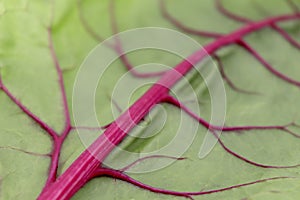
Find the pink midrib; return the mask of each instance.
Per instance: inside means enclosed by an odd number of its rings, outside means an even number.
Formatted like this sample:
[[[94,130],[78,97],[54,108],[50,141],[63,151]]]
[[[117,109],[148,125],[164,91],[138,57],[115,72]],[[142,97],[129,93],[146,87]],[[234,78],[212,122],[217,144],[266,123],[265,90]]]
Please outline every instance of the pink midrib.
[[[273,23],[283,21],[299,19],[300,15],[296,14],[294,15],[288,15],[270,18],[259,22],[255,22],[248,24],[242,28],[216,40],[197,51],[180,63],[172,70],[163,75],[161,79],[155,84],[136,102],[112,124],[110,125],[102,135],[98,137],[96,141],[75,160],[69,168],[48,188],[44,190],[38,199],[41,200],[61,200],[70,199],[90,178],[101,163],[115,147],[117,145],[125,138],[127,134],[147,114],[154,105],[160,103],[165,98],[169,91],[168,88],[170,88],[182,78],[178,74],[184,75],[192,69],[194,65],[200,62],[209,55],[213,54],[217,50],[230,44],[238,42],[240,40],[246,35],[254,32],[265,27],[271,26]],[[130,112],[131,119],[127,116]],[[97,154],[97,158],[93,156]]]

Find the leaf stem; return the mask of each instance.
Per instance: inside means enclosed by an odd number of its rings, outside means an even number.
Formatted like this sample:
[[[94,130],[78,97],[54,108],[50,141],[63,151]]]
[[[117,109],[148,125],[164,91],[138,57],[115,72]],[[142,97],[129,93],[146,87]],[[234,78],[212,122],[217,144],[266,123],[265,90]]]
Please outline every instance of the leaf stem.
[[[286,15],[268,18],[260,21],[245,25],[245,26],[235,31],[217,39],[207,45],[202,49],[195,52],[190,56],[178,64],[174,69],[167,72],[139,99],[125,112],[105,130],[105,132],[95,140],[91,146],[81,154],[61,176],[51,185],[41,193],[38,199],[41,200],[61,200],[70,199],[90,178],[97,170],[100,165],[112,150],[126,137],[128,132],[138,124],[155,105],[161,103],[165,97],[169,94],[169,89],[176,83],[188,72],[192,69],[194,65],[200,62],[205,58],[214,53],[221,48],[241,40],[245,36],[269,26],[274,23],[299,19],[300,18],[300,14],[295,14],[291,15]]]

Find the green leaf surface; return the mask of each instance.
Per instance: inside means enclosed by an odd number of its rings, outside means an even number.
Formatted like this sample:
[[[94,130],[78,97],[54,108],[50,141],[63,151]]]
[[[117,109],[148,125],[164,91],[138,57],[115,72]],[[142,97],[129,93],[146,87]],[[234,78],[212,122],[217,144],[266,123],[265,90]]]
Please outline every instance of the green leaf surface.
[[[56,131],[61,132],[64,126],[64,115],[58,78],[48,44],[47,26],[52,25],[54,48],[62,68],[68,103],[72,119],[72,95],[74,82],[81,63],[91,50],[99,43],[85,29],[80,20],[82,14],[94,31],[105,39],[113,34],[110,24],[109,7],[109,0],[86,0],[79,3],[75,0],[53,1],[0,0],[0,72],[4,84],[28,109]],[[300,195],[300,168],[280,169],[267,169],[254,166],[228,154],[218,143],[207,157],[199,159],[198,154],[207,130],[200,125],[196,139],[183,156],[188,159],[177,161],[169,166],[158,171],[140,174],[127,173],[132,177],[146,184],[160,188],[178,191],[202,191],[222,188],[266,178],[281,176],[291,176],[297,179],[282,179],[269,181],[218,193],[192,197],[196,199],[210,200],[215,199],[253,200],[284,199],[296,200]],[[260,93],[260,95],[252,95],[236,92],[225,83],[227,100],[226,126],[241,126],[254,125],[258,126],[283,125],[293,122],[300,124],[300,97],[299,88],[280,80],[268,71],[254,58],[238,46],[229,46],[219,52],[226,73],[239,88]],[[50,161],[49,155],[52,149],[52,140],[46,133],[9,99],[5,93],[0,90],[0,200],[17,199],[36,199],[41,191],[47,178]],[[300,164],[300,139],[280,130],[254,130],[250,131],[222,133],[221,139],[228,148],[257,163],[283,166]],[[226,18],[215,9],[214,1],[209,0],[165,1],[169,12],[186,25],[201,30],[228,33],[243,25]],[[300,80],[299,56],[300,50],[293,47],[276,32],[269,28],[247,36],[245,40],[278,70],[296,80]],[[115,11],[119,31],[143,27],[163,27],[178,30],[160,14],[158,0],[115,0]],[[133,200],[142,199],[182,199],[184,198],[158,194],[141,189],[125,182],[106,177],[91,179],[72,199],[76,200],[115,199]],[[171,105],[163,104],[164,109],[168,116],[165,126],[157,135],[142,139],[129,137],[119,146],[131,152],[151,152],[167,144],[174,137],[181,114],[180,110]],[[242,1],[224,0],[224,6],[234,13],[257,20],[270,16],[293,12],[284,0],[268,0],[264,1],[252,0]],[[127,71],[119,60],[112,64],[98,88],[95,97],[97,103],[95,106],[98,119],[102,124],[108,124],[114,120],[111,108],[111,97],[116,82]],[[76,159],[85,148],[76,131],[72,130],[63,144],[58,167],[58,176]],[[153,50],[145,50],[127,55],[134,65],[152,62],[174,66],[180,61],[179,57]],[[201,117],[210,120],[210,98],[201,78],[191,78],[190,83],[198,93]],[[296,41],[300,42],[300,33],[299,22],[280,24]],[[158,123],[161,119],[161,110],[155,115],[146,117],[144,123]],[[149,85],[136,91],[130,100],[130,105],[147,90]],[[191,36],[202,45],[208,44],[213,39]],[[116,151],[110,160],[127,159]],[[136,166],[151,165],[155,159],[148,159]],[[87,134],[99,135],[98,131],[87,131]],[[296,133],[300,135],[300,128],[290,128]],[[183,115],[187,120],[194,121],[189,116]],[[136,134],[143,134],[147,128],[141,130]],[[293,1],[300,7],[300,0]],[[121,105],[121,110],[129,106]],[[50,16],[54,13],[53,22]],[[156,158],[160,161],[166,158]]]

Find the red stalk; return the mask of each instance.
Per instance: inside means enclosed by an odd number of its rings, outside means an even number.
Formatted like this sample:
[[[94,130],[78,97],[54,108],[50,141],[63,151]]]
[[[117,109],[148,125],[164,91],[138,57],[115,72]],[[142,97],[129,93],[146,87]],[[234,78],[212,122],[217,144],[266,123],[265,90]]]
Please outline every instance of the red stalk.
[[[217,39],[204,47],[204,49],[198,50],[185,60],[180,63],[172,70],[165,73],[160,80],[156,83],[138,100],[123,114],[107,128],[105,132],[85,151],[81,154],[67,170],[51,185],[43,191],[39,197],[40,200],[56,200],[70,199],[90,178],[97,170],[102,161],[103,161],[114,148],[117,145],[126,137],[128,132],[138,123],[140,122],[151,109],[154,105],[161,103],[168,94],[170,88],[177,82],[188,72],[192,69],[194,65],[200,62],[209,55],[213,55],[219,49],[228,45],[236,43],[241,40],[245,36],[266,27],[270,26],[275,23],[280,22],[299,19],[300,18],[300,14],[295,14],[293,15],[287,15],[276,17],[272,17],[258,22],[254,22],[246,25],[240,29]],[[97,154],[97,158],[93,156]]]

